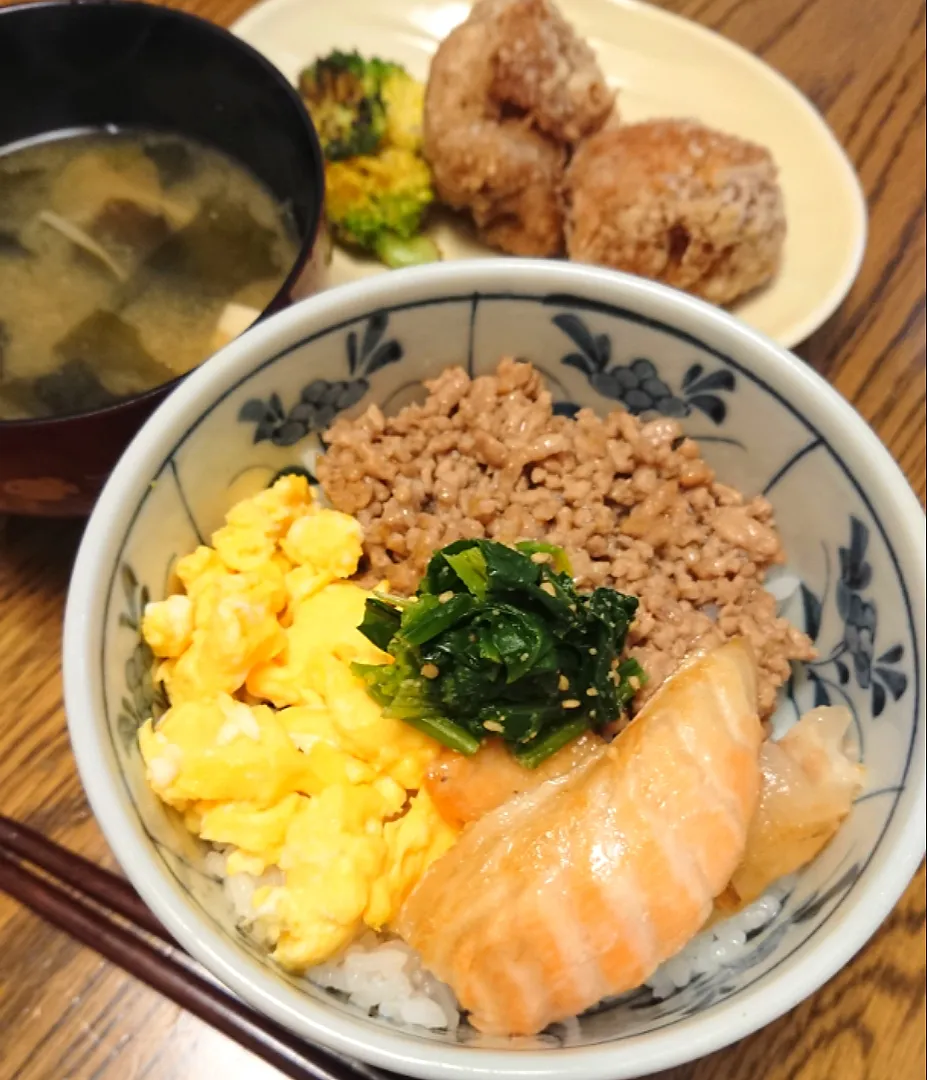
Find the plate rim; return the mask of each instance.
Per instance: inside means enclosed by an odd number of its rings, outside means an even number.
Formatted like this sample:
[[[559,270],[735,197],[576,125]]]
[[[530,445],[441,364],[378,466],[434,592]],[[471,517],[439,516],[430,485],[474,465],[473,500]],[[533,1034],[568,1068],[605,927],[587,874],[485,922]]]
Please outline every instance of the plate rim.
[[[750,67],[775,85],[809,116],[845,178],[847,191],[852,205],[852,233],[854,241],[841,273],[818,304],[803,317],[792,321],[781,334],[769,335],[781,347],[792,350],[807,340],[831,318],[846,298],[858,278],[867,248],[869,228],[868,202],[858,173],[846,150],[822,114],[802,90],[767,61],[718,31],[683,15],[657,7],[645,0],[586,0],[590,3],[622,9],[638,17],[669,24],[696,35]],[[254,47],[272,63],[277,63],[249,36],[265,19],[297,4],[300,0],[259,0],[229,26],[229,31]],[[760,332],[764,332],[734,311],[724,310]],[[558,0],[568,18],[571,0]],[[375,6],[379,0],[365,0]]]

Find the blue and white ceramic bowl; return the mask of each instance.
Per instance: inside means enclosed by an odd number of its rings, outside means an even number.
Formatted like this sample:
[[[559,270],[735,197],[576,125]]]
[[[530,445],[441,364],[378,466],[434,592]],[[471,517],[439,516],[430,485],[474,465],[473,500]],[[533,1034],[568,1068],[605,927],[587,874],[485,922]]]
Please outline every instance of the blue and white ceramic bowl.
[[[804,364],[720,311],[661,286],[604,271],[552,262],[493,260],[394,272],[312,298],[256,327],[190,376],[145,425],[112,475],[88,525],[73,576],[66,617],[64,670],[70,733],[88,798],[115,853],[137,890],[184,947],[245,1000],[308,1039],[403,1074],[421,1077],[571,1077],[581,1080],[621,1080],[690,1060],[732,1042],[787,1011],[847,963],[888,914],[918,865],[925,848],[925,518],[907,483],[874,434],[845,402]],[[139,616],[147,599],[163,597],[173,560],[210,535],[231,502],[266,485],[282,467],[312,463],[322,432],[338,412],[378,403],[387,410],[408,400],[423,379],[452,363],[486,373],[506,354],[530,358],[545,372],[564,413],[585,405],[605,412],[618,404],[678,416],[726,483],[771,497],[791,561],[777,587],[787,612],[816,642],[821,659],[796,671],[776,720],[784,726],[815,702],[850,706],[867,771],[867,786],[835,842],[801,875],[777,919],[753,936],[739,961],[659,1002],[643,991],[581,1018],[578,1035],[546,1034],[509,1049],[466,1028],[447,1037],[368,1018],[338,999],[280,972],[238,932],[219,884],[204,872],[202,852],[146,788],[135,730],[159,703],[150,675],[151,656],[139,636]]]

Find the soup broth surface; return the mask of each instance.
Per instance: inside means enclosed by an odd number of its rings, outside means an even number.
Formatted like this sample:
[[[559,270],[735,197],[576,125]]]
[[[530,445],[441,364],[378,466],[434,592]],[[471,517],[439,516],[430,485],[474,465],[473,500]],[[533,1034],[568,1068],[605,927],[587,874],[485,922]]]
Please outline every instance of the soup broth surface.
[[[273,299],[297,257],[300,242],[288,212],[246,168],[216,150],[175,135],[130,132],[82,134],[29,145],[0,155],[0,421],[72,414],[98,408],[158,386],[190,370],[247,325]]]

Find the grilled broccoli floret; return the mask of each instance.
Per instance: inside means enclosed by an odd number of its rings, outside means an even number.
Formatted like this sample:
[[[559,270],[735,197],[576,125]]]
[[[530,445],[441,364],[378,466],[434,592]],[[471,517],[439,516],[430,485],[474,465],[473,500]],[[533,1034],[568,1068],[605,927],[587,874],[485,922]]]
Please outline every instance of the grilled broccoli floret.
[[[420,235],[423,218],[434,197],[431,172],[421,153],[424,87],[399,65],[378,59],[366,60],[357,53],[334,52],[301,73],[300,91],[319,133],[326,160],[326,212],[335,241],[372,253],[388,266],[396,267],[438,260],[441,254],[431,240]]]
[[[385,138],[387,127],[386,107],[381,93],[384,80],[395,71],[405,73],[395,65],[375,59],[365,60],[356,52],[347,53],[335,51],[304,70],[299,78],[299,90],[318,132],[326,159],[334,161],[377,152]]]
[[[356,157],[346,161],[328,163],[326,171],[326,198],[327,212],[334,238],[342,243],[374,254],[388,266],[395,268],[438,260],[441,254],[430,239],[420,234],[423,216],[434,198],[430,171],[423,159],[407,149],[390,147],[376,155]]]
[[[386,145],[397,147],[420,154],[422,150],[423,135],[424,85],[410,76],[403,68],[391,64],[391,68],[384,76],[381,88],[381,96],[386,112],[386,128],[385,139]]]

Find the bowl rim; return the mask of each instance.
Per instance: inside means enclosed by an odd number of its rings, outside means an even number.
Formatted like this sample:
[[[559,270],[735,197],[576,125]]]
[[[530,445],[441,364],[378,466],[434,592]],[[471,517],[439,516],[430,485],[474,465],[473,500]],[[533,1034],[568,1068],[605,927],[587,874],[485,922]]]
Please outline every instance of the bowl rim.
[[[277,67],[265,55],[227,28],[188,11],[166,7],[140,0],[34,0],[0,7],[0,20],[22,13],[56,9],[70,11],[104,9],[110,11],[131,10],[146,11],[166,21],[199,28],[209,37],[226,41],[243,55],[249,56],[256,69],[286,94],[302,127],[311,159],[310,166],[319,194],[310,212],[306,228],[299,231],[299,249],[285,278],[252,325],[256,325],[276,313],[289,302],[291,291],[310,261],[322,228],[325,197],[324,158],[318,134],[297,90]],[[108,416],[127,407],[156,402],[166,394],[170,394],[190,373],[186,372],[144,391],[102,407],[59,415],[13,419],[0,418],[0,429],[23,431],[39,427],[44,431],[79,420]],[[78,129],[63,128],[30,136],[29,141],[60,131],[67,138],[100,129],[83,127]],[[160,129],[162,134],[170,132],[183,136],[184,132],[178,129]],[[20,147],[20,143],[0,145],[0,158],[9,145]],[[209,354],[192,371],[212,358]],[[235,159],[237,164],[250,171],[244,163]]]
[[[331,1011],[267,973],[245,969],[240,951],[210,926],[192,903],[178,898],[154,856],[136,843],[138,824],[123,808],[122,777],[108,770],[103,717],[97,708],[99,657],[94,644],[103,637],[101,588],[116,557],[111,553],[131,529],[130,513],[176,435],[189,429],[192,418],[240,379],[272,359],[281,346],[305,336],[309,326],[324,327],[439,293],[464,296],[493,291],[490,283],[502,281],[528,291],[594,296],[608,291],[615,302],[638,312],[659,309],[662,321],[690,331],[699,342],[721,341],[725,350],[789,386],[789,392],[817,417],[831,439],[850,430],[856,459],[864,463],[869,486],[888,507],[881,511],[906,571],[918,567],[907,586],[913,598],[912,620],[917,688],[924,685],[924,514],[905,477],[877,436],[839,393],[802,361],[724,311],[662,285],[599,268],[526,259],[489,259],[402,270],[351,283],[306,299],[255,327],[193,372],[143,426],[112,473],[89,520],[74,567],[65,616],[63,675],[70,738],[88,799],[111,848],[142,897],[189,952],[254,1007],[313,1042],[390,1070],[418,1077],[485,1077],[552,1078],[567,1075],[588,1080],[622,1080],[682,1064],[732,1043],[776,1019],[819,988],[865,944],[897,902],[921,860],[925,846],[925,765],[923,751],[911,754],[912,767],[895,815],[862,878],[854,900],[811,945],[800,946],[786,969],[767,976],[731,1000],[675,1024],[672,1031],[657,1030],[584,1047],[534,1050],[498,1050],[450,1045],[383,1028],[370,1021]],[[915,694],[912,744],[924,741],[924,702]]]

